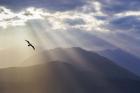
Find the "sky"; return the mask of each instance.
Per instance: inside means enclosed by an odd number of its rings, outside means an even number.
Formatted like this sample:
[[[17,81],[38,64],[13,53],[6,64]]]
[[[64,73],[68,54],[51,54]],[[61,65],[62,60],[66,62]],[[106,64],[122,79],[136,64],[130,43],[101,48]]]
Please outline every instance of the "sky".
[[[15,50],[20,50],[13,53],[21,56],[26,54],[22,60],[23,60],[32,55],[32,51],[28,49],[25,45],[24,40],[27,39],[34,43],[38,49],[52,49],[58,47],[79,47],[84,48],[89,50],[100,51],[110,49],[114,49],[118,48],[128,52],[131,54],[136,56],[140,58],[140,33],[139,29],[140,19],[140,0],[21,0],[0,0],[0,51]],[[23,52],[21,55],[21,51]],[[14,52],[11,52],[8,54],[12,53]],[[17,64],[17,62],[14,63]]]

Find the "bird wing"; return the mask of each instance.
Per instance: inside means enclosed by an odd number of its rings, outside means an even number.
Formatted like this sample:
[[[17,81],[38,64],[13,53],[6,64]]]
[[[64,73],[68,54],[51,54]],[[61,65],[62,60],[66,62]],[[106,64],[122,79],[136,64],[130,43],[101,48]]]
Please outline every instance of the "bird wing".
[[[24,40],[29,44],[31,43],[27,40]]]
[[[31,46],[33,49],[34,51],[35,49],[35,48],[32,44]]]

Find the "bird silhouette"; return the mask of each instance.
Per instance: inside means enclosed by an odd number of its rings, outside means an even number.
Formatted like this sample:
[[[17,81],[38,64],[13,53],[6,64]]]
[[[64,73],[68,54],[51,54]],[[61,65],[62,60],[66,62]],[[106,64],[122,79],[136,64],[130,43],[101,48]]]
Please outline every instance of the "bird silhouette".
[[[28,46],[33,48],[34,51],[35,49],[35,48],[28,40],[24,40],[28,43]]]

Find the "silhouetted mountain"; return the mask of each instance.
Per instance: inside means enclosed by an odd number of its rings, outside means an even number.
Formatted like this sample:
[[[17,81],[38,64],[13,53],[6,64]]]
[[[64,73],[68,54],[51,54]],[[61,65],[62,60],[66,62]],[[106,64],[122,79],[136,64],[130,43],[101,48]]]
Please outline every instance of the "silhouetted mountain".
[[[106,73],[104,74],[108,76],[106,77],[120,78],[124,78],[122,77],[127,76],[128,78],[134,75],[129,75],[128,71],[124,69],[119,66],[115,63],[102,56],[101,56],[96,53],[89,51],[87,51],[77,47],[72,47],[74,48],[58,48],[48,51],[44,51],[41,53],[39,54],[43,56],[40,60],[43,61],[39,63],[46,63],[52,61],[60,61],[68,63],[77,65],[81,67],[83,67],[87,69],[88,67],[88,70],[97,71],[104,73]],[[35,58],[38,58],[38,55],[36,55],[32,57],[25,61],[24,63],[28,63],[35,62]],[[111,69],[112,71],[109,70]],[[123,69],[123,71],[121,70]]]
[[[110,50],[100,51],[99,54],[106,57],[107,58],[111,60],[121,66],[139,75],[140,77],[140,58],[137,57],[127,52],[120,49],[115,49],[117,50]]]
[[[27,67],[0,69],[0,93],[139,93],[140,91],[139,86],[140,88],[140,78],[134,74],[121,67],[117,65],[111,61],[95,53],[78,48],[74,48],[62,49],[59,48],[41,53],[44,57],[41,61],[43,63],[38,65]],[[32,57],[25,61],[28,62],[32,61],[34,57]],[[49,61],[53,59],[54,58],[59,61]],[[57,58],[54,57],[56,57],[57,54]]]

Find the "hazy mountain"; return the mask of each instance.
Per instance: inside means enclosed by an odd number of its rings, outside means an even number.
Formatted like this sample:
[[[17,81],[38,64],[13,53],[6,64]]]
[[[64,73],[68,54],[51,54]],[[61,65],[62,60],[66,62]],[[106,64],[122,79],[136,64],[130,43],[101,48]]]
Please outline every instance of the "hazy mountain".
[[[45,56],[42,60],[41,64],[36,65],[28,67],[13,68],[1,69],[0,72],[0,93],[133,93],[140,92],[140,78],[134,74],[123,68],[117,65],[113,62],[95,53],[78,48],[74,48],[62,49],[58,48],[56,49],[42,52],[41,54]],[[39,55],[35,55],[35,57],[32,57],[26,60],[25,63],[28,62],[33,61],[35,60],[31,58],[34,58]],[[57,54],[57,58],[53,60],[59,60],[57,61],[49,61],[56,57]]]
[[[77,66],[82,67],[85,69],[95,71],[95,72],[97,71],[101,73],[106,73],[109,75],[106,77],[121,78],[126,78],[123,76],[127,76],[127,78],[132,78],[133,75],[130,75],[126,69],[124,69],[121,67],[114,62],[113,62],[110,60],[104,57],[99,55],[99,54],[89,51],[87,51],[77,47],[72,47],[74,48],[59,48],[53,49],[49,51],[47,51],[47,50],[40,53],[36,55],[31,57],[22,63],[27,64],[25,63],[30,64],[34,64],[32,63],[34,62],[38,62],[40,63],[33,63],[35,64],[42,64],[47,63],[52,61],[56,61],[63,62],[70,64],[73,64]],[[38,59],[35,58],[37,58],[39,57],[37,56],[43,56]],[[122,69],[124,70],[122,71],[121,71]],[[109,70],[111,69],[112,71]]]
[[[117,50],[110,50],[100,51],[99,54],[106,57],[107,58],[111,60],[121,66],[139,75],[140,77],[140,66],[139,68],[140,64],[140,58],[137,57],[127,52],[120,49],[115,49]]]

